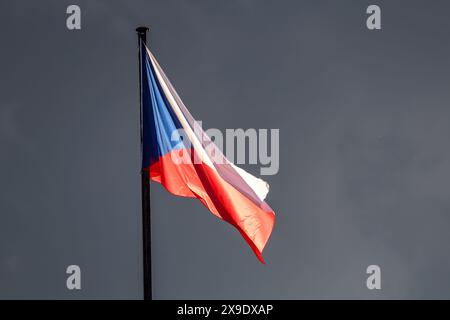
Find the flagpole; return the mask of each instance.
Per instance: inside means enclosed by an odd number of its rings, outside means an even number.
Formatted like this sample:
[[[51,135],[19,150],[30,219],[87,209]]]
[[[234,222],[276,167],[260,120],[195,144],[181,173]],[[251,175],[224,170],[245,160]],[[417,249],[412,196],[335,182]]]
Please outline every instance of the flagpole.
[[[141,187],[142,209],[142,220],[143,242],[143,276],[144,300],[152,300],[152,277],[151,254],[151,218],[150,195],[150,179],[148,171],[141,169]],[[140,131],[141,155],[143,155],[143,102],[142,73],[143,58],[142,45],[146,43],[146,36],[149,29],[144,26],[142,26],[135,29],[138,35],[139,59],[139,78],[140,100]]]

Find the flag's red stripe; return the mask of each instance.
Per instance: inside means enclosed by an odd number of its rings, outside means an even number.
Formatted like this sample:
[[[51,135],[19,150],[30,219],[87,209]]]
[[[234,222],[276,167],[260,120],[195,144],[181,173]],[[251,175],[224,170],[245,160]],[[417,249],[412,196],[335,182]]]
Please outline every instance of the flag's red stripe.
[[[218,173],[205,164],[193,164],[192,162],[180,164],[175,164],[172,160],[172,152],[189,152],[183,148],[182,150],[175,150],[161,157],[158,162],[154,163],[149,167],[151,179],[162,184],[168,191],[176,195],[186,197],[197,197],[213,214],[235,226],[253,250],[260,261],[264,263],[262,256],[262,252],[268,240],[275,222],[275,217],[273,212],[268,212],[264,210],[249,199],[230,184],[220,177]]]

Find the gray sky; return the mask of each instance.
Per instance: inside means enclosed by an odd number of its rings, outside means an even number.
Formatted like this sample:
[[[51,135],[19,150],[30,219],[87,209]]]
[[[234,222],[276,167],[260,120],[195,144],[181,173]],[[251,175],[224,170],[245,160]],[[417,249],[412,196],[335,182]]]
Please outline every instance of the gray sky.
[[[250,0],[118,1],[22,1],[2,0],[0,4],[0,66],[0,143],[2,147],[0,174],[0,298],[138,298],[142,297],[137,39],[133,28],[142,24],[150,26],[150,46],[193,115],[203,121],[204,128],[280,128],[280,172],[264,178],[272,185],[267,201],[277,214],[276,226],[264,254],[267,266],[261,265],[235,229],[214,217],[196,200],[175,197],[152,183],[154,298],[284,298],[450,298],[450,216],[450,150],[447,145],[450,134],[450,84],[449,3],[445,1],[376,1],[382,10],[382,31],[368,31],[365,25],[367,1],[254,1]],[[82,9],[82,30],[66,30],[66,6],[76,2]],[[65,268],[71,264],[81,265],[82,291],[67,291]],[[378,264],[382,272],[382,290],[369,291],[365,286],[367,265]],[[243,166],[257,175],[259,166]]]

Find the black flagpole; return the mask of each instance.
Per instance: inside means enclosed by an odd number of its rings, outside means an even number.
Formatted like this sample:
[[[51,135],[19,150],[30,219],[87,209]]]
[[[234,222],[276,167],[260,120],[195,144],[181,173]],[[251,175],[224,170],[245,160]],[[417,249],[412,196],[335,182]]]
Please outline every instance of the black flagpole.
[[[143,246],[143,264],[144,300],[152,300],[152,288],[151,243],[151,218],[150,195],[150,180],[148,171],[144,170],[141,170],[141,186],[142,208]],[[136,31],[138,35],[139,59],[139,78],[140,100],[140,128],[141,150],[141,156],[143,153],[143,98],[142,77],[143,55],[142,48],[144,47],[141,45],[146,43],[146,34],[149,29],[146,27],[138,27]]]

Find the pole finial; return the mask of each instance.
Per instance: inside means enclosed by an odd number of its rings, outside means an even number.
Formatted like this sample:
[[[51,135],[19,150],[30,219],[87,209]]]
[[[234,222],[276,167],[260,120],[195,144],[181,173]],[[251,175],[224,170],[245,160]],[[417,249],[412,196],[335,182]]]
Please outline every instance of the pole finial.
[[[139,34],[145,34],[149,29],[149,28],[145,26],[141,26],[136,28],[136,32]]]

